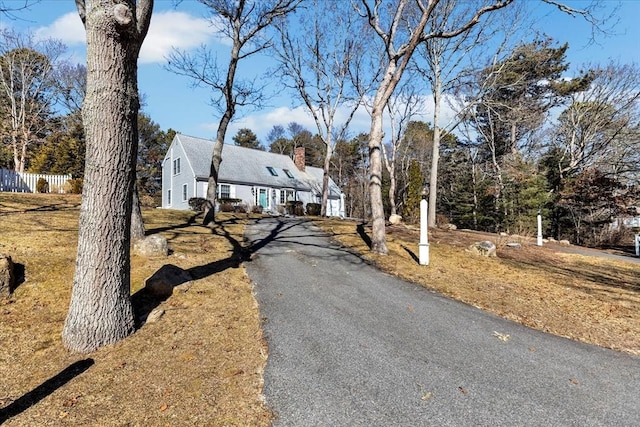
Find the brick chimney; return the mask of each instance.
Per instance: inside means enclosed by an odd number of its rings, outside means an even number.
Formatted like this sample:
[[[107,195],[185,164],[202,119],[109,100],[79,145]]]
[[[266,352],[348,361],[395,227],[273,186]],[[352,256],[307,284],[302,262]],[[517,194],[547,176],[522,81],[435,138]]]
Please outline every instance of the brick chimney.
[[[304,172],[305,170],[305,148],[303,147],[297,147],[294,151],[294,162],[296,166],[300,171]]]

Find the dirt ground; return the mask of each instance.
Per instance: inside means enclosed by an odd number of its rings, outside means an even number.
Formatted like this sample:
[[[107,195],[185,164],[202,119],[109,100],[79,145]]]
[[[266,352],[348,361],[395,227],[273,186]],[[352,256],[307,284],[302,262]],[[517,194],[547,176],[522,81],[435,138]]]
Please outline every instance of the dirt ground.
[[[0,253],[10,254],[24,276],[11,298],[0,303],[0,425],[18,426],[268,426],[273,417],[262,397],[262,375],[268,352],[262,334],[259,311],[250,282],[242,266],[242,237],[247,216],[223,216],[213,230],[199,225],[193,213],[155,209],[143,212],[148,232],[165,235],[173,252],[167,257],[148,258],[132,255],[132,295],[138,309],[160,308],[165,314],[156,322],[143,324],[131,337],[87,355],[69,353],[62,345],[60,336],[68,307],[75,260],[80,197],[67,195],[0,194]],[[317,220],[334,238],[353,248],[385,270],[465,302],[541,330],[633,354],[640,355],[640,277],[638,265],[560,253],[548,247],[539,248],[522,238],[520,249],[505,244],[520,238],[494,237],[498,247],[498,258],[486,258],[470,255],[465,249],[473,242],[487,238],[470,232],[431,230],[431,263],[427,268],[416,263],[418,235],[417,229],[398,225],[387,228],[390,256],[371,255],[363,238],[371,231],[355,222],[335,220]],[[145,279],[166,264],[173,264],[193,274],[192,286],[162,301],[150,301],[141,290]]]

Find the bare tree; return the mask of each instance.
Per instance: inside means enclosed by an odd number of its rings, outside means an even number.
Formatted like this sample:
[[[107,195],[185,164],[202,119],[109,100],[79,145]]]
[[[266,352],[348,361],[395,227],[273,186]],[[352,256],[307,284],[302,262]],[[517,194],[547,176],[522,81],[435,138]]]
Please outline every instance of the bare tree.
[[[271,42],[265,36],[265,32],[275,19],[293,11],[302,0],[268,0],[260,1],[240,0],[236,1],[220,0],[198,0],[209,9],[211,21],[232,44],[227,65],[219,63],[216,56],[211,50],[204,46],[193,55],[183,51],[175,51],[170,55],[167,68],[171,71],[191,78],[196,86],[201,85],[212,89],[212,104],[221,114],[212,155],[205,207],[204,224],[210,224],[214,219],[214,210],[217,193],[218,176],[225,137],[228,127],[235,115],[238,107],[259,106],[263,100],[262,88],[255,79],[241,80],[236,77],[240,61],[255,55],[271,46]]]
[[[296,92],[313,118],[320,137],[326,148],[323,165],[323,175],[321,215],[325,217],[329,190],[329,170],[336,141],[344,138],[348,127],[359,105],[360,97],[357,92],[350,84],[351,76],[359,74],[359,70],[364,53],[363,45],[366,39],[362,37],[359,30],[362,25],[352,14],[346,13],[340,3],[311,0],[299,22],[294,21],[295,15],[291,15],[288,21],[282,20],[278,26],[281,42],[275,49],[279,59],[280,73],[286,86]],[[339,121],[340,109],[344,109],[344,118]]]
[[[137,80],[137,60],[140,49],[149,27],[154,0],[141,0],[115,4],[109,0],[76,0],[77,9],[86,30],[87,44],[87,89],[83,107],[83,118],[87,142],[84,188],[79,223],[78,251],[70,306],[63,330],[63,342],[71,351],[88,352],[126,337],[134,331],[134,314],[130,299],[130,227],[135,166],[138,139],[137,116],[140,107]]]
[[[463,81],[476,72],[481,62],[477,59],[487,56],[487,49],[494,49],[494,56],[504,49],[512,35],[525,23],[519,5],[513,5],[507,14],[490,14],[482,25],[475,26],[468,31],[455,38],[430,38],[419,46],[416,66],[417,72],[429,81],[434,105],[433,116],[433,126],[434,126],[429,185],[429,202],[428,223],[429,227],[436,227],[436,212],[438,196],[438,175],[441,137],[451,132],[458,126],[465,110],[473,106],[473,100],[467,96],[464,103],[464,108],[448,123],[441,127],[441,110],[443,106],[443,97],[461,85]],[[455,28],[463,24],[468,12],[462,11],[456,0],[441,1],[438,10],[437,19],[433,19],[428,26],[431,32],[446,30],[447,26]],[[488,43],[499,36],[503,37],[502,43]],[[472,3],[467,5],[473,7]]]
[[[28,9],[31,6],[40,2],[40,0],[10,0],[8,1],[0,1],[0,14],[5,16],[11,19],[17,19],[15,13]]]
[[[387,104],[387,108],[390,121],[391,138],[388,150],[386,145],[382,143],[383,156],[384,164],[390,176],[389,198],[390,210],[391,215],[397,214],[396,194],[397,192],[397,161],[406,140],[405,133],[409,124],[414,116],[417,115],[422,106],[422,101],[418,94],[414,86],[410,84],[410,80],[399,88],[397,95],[392,96]],[[409,162],[403,162],[407,165],[403,169],[407,170]]]
[[[323,166],[321,215],[325,217],[329,192],[329,169],[336,141],[344,138],[348,127],[359,105],[360,97],[354,87],[350,85],[351,78],[360,74],[360,67],[365,52],[364,45],[367,39],[360,34],[361,22],[338,3],[314,0],[306,8],[300,22],[294,22],[294,14],[288,21],[282,20],[278,28],[280,32],[280,43],[276,48],[280,69],[285,85],[296,92],[315,121],[318,134],[326,147]],[[344,109],[344,119],[338,121],[339,109]]]
[[[27,162],[28,148],[42,140],[46,126],[46,117],[50,114],[55,97],[54,71],[57,62],[66,49],[62,43],[56,40],[35,41],[32,34],[22,34],[4,28],[0,33],[0,103],[5,111],[1,118],[9,123],[2,126],[8,128],[8,142],[13,152],[14,167],[17,172],[24,172]]]
[[[383,111],[408,66],[415,51],[419,45],[427,40],[435,38],[452,38],[461,35],[479,23],[483,15],[503,8],[511,4],[514,0],[497,0],[488,2],[479,2],[477,9],[469,8],[466,16],[455,26],[446,25],[441,29],[433,31],[426,25],[438,16],[437,7],[440,0],[398,0],[391,5],[379,0],[362,0],[356,10],[365,18],[380,40],[383,46],[385,58],[382,75],[374,95],[371,114],[372,118],[369,140],[370,170],[370,181],[369,186],[372,216],[372,251],[382,254],[387,254],[385,227],[385,218],[382,200],[382,163],[381,148],[383,136]]]
[[[558,168],[561,177],[593,167],[597,167],[603,171],[610,170],[618,174],[638,171],[634,153],[639,153],[638,139],[635,135],[640,125],[640,68],[634,64],[623,64],[611,63],[604,67],[590,67],[593,80],[587,90],[572,94],[570,104],[560,116],[555,131],[556,135],[552,142],[559,151]]]

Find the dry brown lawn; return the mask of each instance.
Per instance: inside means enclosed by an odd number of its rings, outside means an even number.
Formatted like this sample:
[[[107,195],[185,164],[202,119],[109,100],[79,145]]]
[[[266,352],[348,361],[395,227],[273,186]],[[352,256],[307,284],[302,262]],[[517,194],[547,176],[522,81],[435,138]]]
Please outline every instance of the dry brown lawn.
[[[273,416],[262,400],[262,375],[267,355],[252,287],[242,267],[242,237],[246,217],[223,216],[214,230],[197,225],[191,212],[152,210],[143,212],[148,231],[165,235],[173,252],[168,258],[132,257],[132,294],[137,302],[145,279],[167,263],[188,270],[195,278],[192,287],[156,304],[166,312],[158,322],[145,324],[128,339],[85,356],[67,352],[62,345],[60,336],[69,300],[75,259],[79,197],[67,195],[0,194],[0,253],[10,254],[15,262],[24,266],[25,278],[10,300],[0,302],[0,420],[8,426],[62,425],[79,426],[268,426]],[[455,298],[538,329],[630,353],[640,355],[640,277],[638,265],[562,254],[524,244],[521,249],[509,249],[499,242],[499,257],[490,259],[470,256],[464,249],[479,237],[472,233],[435,231],[431,232],[431,265],[427,268],[416,264],[418,231],[402,226],[388,227],[390,256],[371,256],[357,228],[358,223],[334,220],[317,220],[336,239],[358,251],[385,270]]]
[[[25,281],[15,290],[13,298],[0,304],[0,424],[6,419],[6,426],[66,425],[75,426],[267,426],[272,416],[262,400],[262,373],[266,360],[266,346],[263,340],[252,286],[237,258],[237,242],[242,242],[243,223],[228,216],[214,231],[188,222],[193,213],[162,210],[144,211],[147,229],[165,235],[174,253],[167,258],[132,257],[132,293],[139,291],[145,279],[165,264],[173,264],[191,272],[197,279],[186,293],[176,293],[159,305],[166,312],[159,321],[144,325],[128,339],[88,355],[71,354],[62,347],[61,332],[70,296],[76,247],[79,197],[67,195],[19,195],[0,193],[0,253],[10,254],[15,262],[25,265]]]

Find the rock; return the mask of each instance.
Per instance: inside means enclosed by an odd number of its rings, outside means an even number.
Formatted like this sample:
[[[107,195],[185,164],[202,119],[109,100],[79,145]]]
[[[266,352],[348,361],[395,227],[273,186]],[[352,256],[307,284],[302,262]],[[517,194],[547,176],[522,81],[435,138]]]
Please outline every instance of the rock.
[[[468,249],[473,253],[488,257],[496,257],[496,246],[493,242],[489,241],[484,241],[480,242],[473,243]]]
[[[561,240],[557,242],[559,243],[558,244],[566,246],[570,246],[571,244],[569,240]]]
[[[520,248],[522,247],[521,243],[515,242],[510,242],[506,244],[507,247],[514,248]]]
[[[5,298],[10,296],[13,291],[15,287],[15,282],[14,265],[10,256],[8,255],[0,254],[0,298]]]
[[[389,217],[389,222],[393,225],[397,225],[401,223],[402,221],[402,216],[395,214],[394,214]]]
[[[168,247],[166,238],[159,234],[152,234],[154,235],[147,236],[139,240],[134,243],[134,252],[139,255],[151,257],[152,256],[168,256]]]
[[[174,288],[181,286],[181,289],[184,289],[184,284],[193,280],[192,276],[186,271],[174,265],[166,264],[157,271],[145,281],[145,289],[151,294],[158,297],[165,298],[171,296]]]
[[[165,314],[165,310],[158,307],[152,310],[147,317],[146,322],[147,323],[152,323],[158,320]]]
[[[446,230],[451,231],[457,230],[457,226],[454,224],[449,223],[444,226],[445,231]]]

